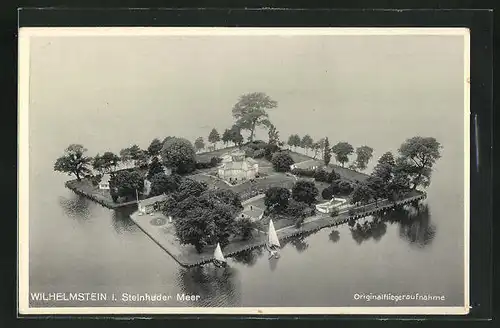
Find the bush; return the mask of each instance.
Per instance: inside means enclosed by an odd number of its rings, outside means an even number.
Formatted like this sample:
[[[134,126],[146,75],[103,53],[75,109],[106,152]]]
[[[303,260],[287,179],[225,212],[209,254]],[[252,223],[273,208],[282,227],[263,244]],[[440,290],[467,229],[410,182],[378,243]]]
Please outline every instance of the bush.
[[[207,162],[196,162],[196,169],[206,169],[216,167],[221,161],[221,159],[217,157],[213,157]]]
[[[333,186],[331,185],[325,188],[324,188],[321,194],[323,199],[327,200],[331,200],[334,195],[333,190]]]
[[[253,158],[262,158],[264,157],[266,153],[265,154],[265,149],[259,149],[254,151]]]
[[[331,217],[337,217],[339,215],[339,211],[338,208],[333,208],[331,213],[330,214]]]
[[[242,240],[247,240],[253,237],[252,232],[253,228],[253,224],[251,220],[250,219],[245,217],[240,219],[235,222],[235,231],[236,235],[240,236]]]
[[[283,152],[276,152],[272,157],[271,161],[273,165],[274,170],[278,172],[286,172],[290,171],[290,166],[295,163],[294,162],[292,158],[289,153]]]
[[[280,151],[280,147],[274,144],[267,144],[264,149],[265,154],[264,157],[269,161],[271,161],[274,154]]]
[[[316,181],[321,182],[327,182],[328,178],[328,172],[322,169],[316,169],[313,176]]]
[[[327,177],[326,182],[331,183],[335,180],[336,180],[340,179],[340,175],[338,174],[332,169],[333,170],[329,173],[328,173]]]

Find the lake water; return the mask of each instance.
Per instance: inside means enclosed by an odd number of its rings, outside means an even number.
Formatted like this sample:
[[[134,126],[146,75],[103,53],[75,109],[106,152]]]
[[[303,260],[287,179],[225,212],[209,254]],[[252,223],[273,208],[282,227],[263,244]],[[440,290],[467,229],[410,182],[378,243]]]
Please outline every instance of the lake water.
[[[139,60],[141,51],[129,49],[125,40],[112,38],[107,40],[37,39],[32,44],[30,119],[30,292],[96,292],[122,294],[162,293],[174,296],[174,300],[165,303],[101,302],[72,302],[63,306],[348,306],[380,306],[396,304],[391,301],[356,301],[354,294],[401,293],[444,296],[446,301],[404,301],[395,305],[460,306],[464,304],[464,194],[463,97],[461,39],[435,38],[398,40],[406,46],[391,47],[393,39],[367,40],[370,51],[359,51],[359,42],[349,45],[347,41],[330,52],[336,56],[334,77],[309,69],[300,70],[292,59],[271,61],[272,53],[265,56],[257,52],[252,60],[267,60],[266,65],[276,68],[270,76],[262,77],[246,70],[246,75],[227,80],[215,74],[204,84],[198,80],[192,88],[209,88],[200,95],[189,97],[188,83],[182,84],[180,92],[165,92],[175,85],[168,82],[159,87],[155,77],[179,74],[198,53],[180,53],[189,59],[171,64],[167,59],[175,55],[168,49],[159,50],[160,41],[153,39],[137,41],[137,50],[148,44],[151,53],[164,55],[163,60],[154,54],[142,71],[113,55],[119,50],[130,50],[129,61]],[[108,150],[116,152],[135,143],[145,148],[153,138],[177,135],[193,140],[200,135],[207,135],[213,125],[221,131],[231,124],[231,106],[242,92],[262,89],[281,104],[270,115],[284,140],[291,133],[310,133],[314,139],[328,135],[331,143],[346,140],[357,146],[366,144],[376,149],[370,168],[382,153],[389,150],[395,152],[404,139],[417,135],[436,137],[443,145],[442,157],[436,164],[424,209],[414,219],[405,219],[402,213],[394,223],[379,224],[365,233],[353,233],[348,225],[326,229],[286,244],[278,261],[270,262],[265,253],[254,252],[229,261],[229,270],[217,271],[209,268],[183,269],[127,218],[134,209],[111,211],[64,188],[67,176],[52,171],[54,161],[69,143],[81,143],[89,149],[89,155]],[[304,68],[320,59],[327,67],[329,58],[298,54],[296,61],[305,61]],[[176,302],[177,292],[201,295],[197,303]],[[215,64],[209,53],[201,59],[203,66],[195,69],[210,71]],[[32,302],[33,306],[62,306],[56,302]],[[359,60],[357,65],[346,69],[347,60]],[[116,80],[117,70],[127,77],[121,82]],[[239,66],[228,63],[233,75]],[[205,51],[217,53],[217,45]],[[250,81],[245,86],[236,79]],[[341,82],[335,76],[348,76]]]

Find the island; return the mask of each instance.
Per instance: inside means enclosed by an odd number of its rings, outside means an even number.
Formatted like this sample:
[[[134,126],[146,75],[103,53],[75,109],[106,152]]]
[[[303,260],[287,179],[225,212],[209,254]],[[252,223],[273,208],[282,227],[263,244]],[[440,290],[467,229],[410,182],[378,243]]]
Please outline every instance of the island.
[[[183,266],[190,267],[213,262],[215,246],[219,244],[225,257],[266,245],[268,224],[272,219],[278,238],[282,240],[341,224],[353,225],[357,219],[378,213],[385,213],[409,204],[416,204],[426,197],[425,189],[430,183],[433,164],[440,158],[441,145],[435,138],[416,136],[403,141],[396,154],[385,152],[378,160],[371,173],[365,173],[375,150],[365,144],[355,148],[350,143],[341,140],[332,146],[327,136],[315,140],[308,134],[301,136],[292,133],[286,142],[281,141],[277,128],[269,119],[268,110],[277,107],[277,103],[264,93],[256,92],[242,95],[231,110],[235,123],[221,134],[214,127],[207,138],[209,146],[201,136],[192,141],[180,136],[167,136],[162,141],[156,137],[145,150],[137,145],[122,149],[118,155],[108,152],[91,157],[86,155],[87,150],[81,145],[71,144],[56,161],[53,169],[76,177],[66,183],[66,187],[111,209],[134,205],[138,208],[130,217],[149,237]],[[267,130],[268,140],[255,140],[256,128]],[[334,156],[336,164],[330,163]]]

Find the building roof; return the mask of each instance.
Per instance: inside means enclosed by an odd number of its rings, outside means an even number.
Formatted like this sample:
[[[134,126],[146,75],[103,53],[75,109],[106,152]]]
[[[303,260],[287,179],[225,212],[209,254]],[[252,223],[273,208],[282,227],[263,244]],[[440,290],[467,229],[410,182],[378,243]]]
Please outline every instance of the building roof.
[[[166,200],[168,196],[165,194],[161,194],[163,195],[160,195],[152,197],[142,200],[139,201],[142,206],[148,206],[153,205],[156,203],[161,202]]]

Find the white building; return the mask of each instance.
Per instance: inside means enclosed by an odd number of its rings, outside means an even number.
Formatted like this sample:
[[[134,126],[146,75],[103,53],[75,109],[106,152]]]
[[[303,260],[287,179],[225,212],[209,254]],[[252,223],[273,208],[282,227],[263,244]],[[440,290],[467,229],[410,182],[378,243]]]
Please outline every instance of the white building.
[[[218,176],[223,179],[230,182],[241,182],[246,180],[255,178],[258,172],[258,163],[254,159],[245,157],[245,152],[238,150],[231,153],[222,156],[222,163],[219,167],[218,172]]]
[[[101,179],[101,180],[98,185],[99,189],[104,190],[109,190],[110,188],[109,184],[110,180],[110,174],[104,174]]]
[[[348,204],[346,199],[338,198],[333,198],[329,201],[321,204],[316,205],[316,210],[321,213],[330,213],[334,210],[332,209],[337,209],[339,210],[348,207]]]

